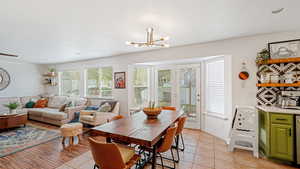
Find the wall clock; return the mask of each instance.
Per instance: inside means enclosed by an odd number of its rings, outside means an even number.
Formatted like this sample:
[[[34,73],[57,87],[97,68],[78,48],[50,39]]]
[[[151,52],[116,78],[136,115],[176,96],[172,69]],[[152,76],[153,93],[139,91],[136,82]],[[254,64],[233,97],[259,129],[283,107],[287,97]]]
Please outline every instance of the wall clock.
[[[10,83],[10,76],[6,70],[1,68],[0,69],[0,91],[5,89]]]

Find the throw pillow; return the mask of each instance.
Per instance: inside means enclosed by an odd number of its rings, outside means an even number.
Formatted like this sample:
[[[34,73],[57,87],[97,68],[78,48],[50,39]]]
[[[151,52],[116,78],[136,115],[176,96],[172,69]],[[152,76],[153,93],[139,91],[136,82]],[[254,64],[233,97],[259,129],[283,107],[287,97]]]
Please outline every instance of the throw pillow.
[[[100,108],[96,106],[88,106],[84,109],[87,110],[98,110]]]
[[[48,100],[46,99],[39,99],[34,106],[34,108],[43,108],[47,107]]]
[[[64,112],[67,105],[68,104],[65,104],[61,106],[59,110],[59,112]]]
[[[105,101],[101,102],[100,106],[98,107],[100,107],[105,104],[107,103],[111,105],[111,110],[108,111],[111,112],[112,112],[115,107],[115,106],[117,102],[117,101],[112,100],[110,101]]]
[[[98,111],[103,112],[110,112],[110,111],[112,108],[110,104],[108,103],[106,103],[102,105],[98,110]]]
[[[25,108],[33,108],[35,104],[35,102],[31,101],[30,101],[25,104]]]

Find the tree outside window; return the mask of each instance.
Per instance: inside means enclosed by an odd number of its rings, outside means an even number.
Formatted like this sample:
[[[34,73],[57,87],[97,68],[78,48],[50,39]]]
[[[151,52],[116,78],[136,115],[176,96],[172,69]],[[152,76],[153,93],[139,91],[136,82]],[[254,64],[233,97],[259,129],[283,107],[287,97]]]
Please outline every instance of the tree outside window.
[[[80,76],[80,72],[76,71],[64,71],[66,72],[61,72],[61,95],[72,96],[79,96],[79,88]]]
[[[112,67],[104,67],[100,68],[91,68],[87,69],[87,79],[86,86],[87,84],[86,96],[103,97],[108,97],[112,96],[113,72]]]

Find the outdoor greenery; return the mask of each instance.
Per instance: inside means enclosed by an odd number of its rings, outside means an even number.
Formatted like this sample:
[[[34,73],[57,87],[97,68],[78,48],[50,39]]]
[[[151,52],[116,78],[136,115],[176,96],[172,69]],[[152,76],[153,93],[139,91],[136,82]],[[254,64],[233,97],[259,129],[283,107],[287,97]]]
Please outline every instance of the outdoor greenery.
[[[87,70],[87,95],[90,96],[110,96],[112,95],[113,77],[113,72],[112,67],[105,67],[101,68],[91,68]]]
[[[79,90],[80,72],[78,71],[64,71],[66,72],[62,72],[61,76],[62,86],[62,95],[69,95],[67,96],[73,95],[78,96],[79,94]]]

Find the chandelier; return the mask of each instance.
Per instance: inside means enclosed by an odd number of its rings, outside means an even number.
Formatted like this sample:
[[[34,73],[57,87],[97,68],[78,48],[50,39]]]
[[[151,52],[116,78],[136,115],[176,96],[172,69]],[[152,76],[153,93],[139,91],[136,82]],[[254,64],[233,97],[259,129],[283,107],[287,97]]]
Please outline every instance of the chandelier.
[[[135,47],[169,47],[169,44],[163,43],[165,41],[169,40],[169,37],[163,37],[156,40],[154,40],[154,36],[153,34],[154,30],[151,26],[150,28],[147,28],[147,41],[145,42],[131,42],[127,41],[126,43],[127,45],[131,45]]]

